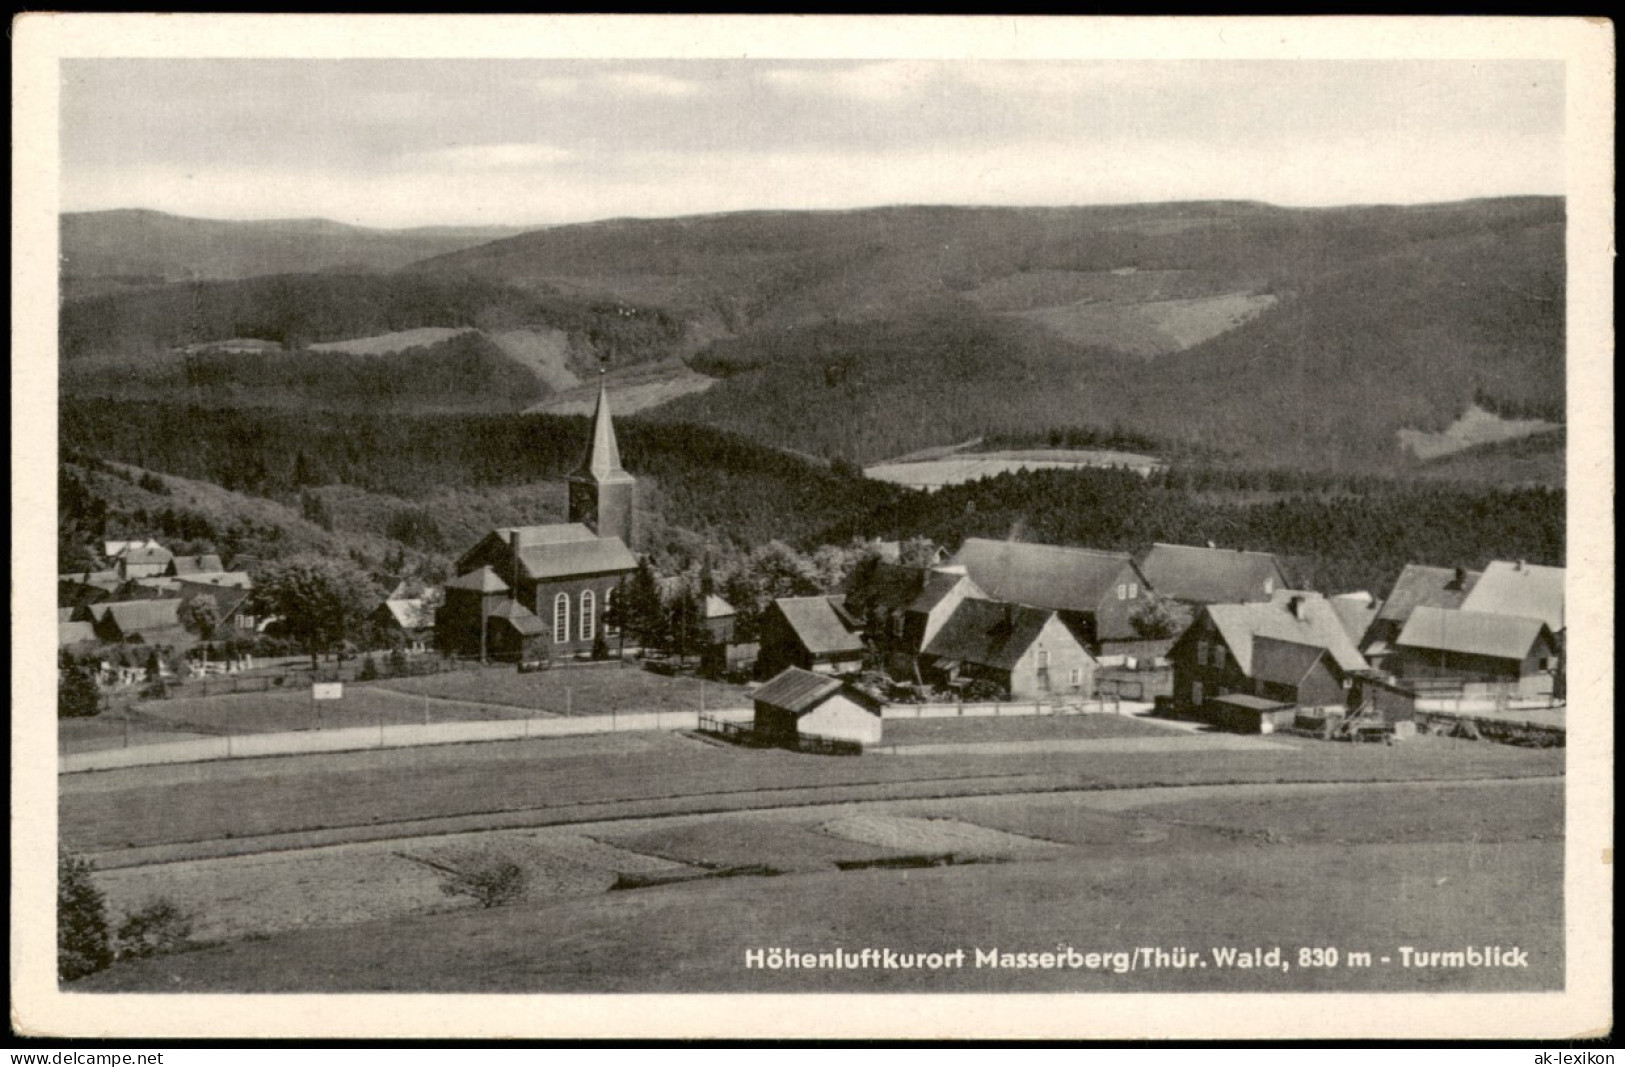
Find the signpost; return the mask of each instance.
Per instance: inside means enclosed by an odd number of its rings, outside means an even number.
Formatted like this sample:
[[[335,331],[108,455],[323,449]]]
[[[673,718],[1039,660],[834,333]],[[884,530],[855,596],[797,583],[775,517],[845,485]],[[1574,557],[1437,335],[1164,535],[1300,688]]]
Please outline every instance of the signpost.
[[[343,692],[343,682],[320,683],[313,681],[311,691],[312,707],[316,720],[316,729],[321,730],[321,724],[319,706],[319,701],[335,701],[342,700]]]

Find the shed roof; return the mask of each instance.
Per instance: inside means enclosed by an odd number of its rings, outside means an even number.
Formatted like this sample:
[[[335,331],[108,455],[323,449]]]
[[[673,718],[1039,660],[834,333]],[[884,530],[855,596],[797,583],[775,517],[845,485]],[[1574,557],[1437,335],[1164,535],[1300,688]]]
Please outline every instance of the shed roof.
[[[723,618],[737,615],[736,609],[724,599],[714,594],[707,594],[702,605],[703,617],[707,619]]]
[[[210,598],[215,604],[217,617],[221,624],[228,623],[252,594],[247,590],[230,586],[219,586],[209,583],[180,580],[175,583],[180,589],[183,602],[188,603],[201,596]]]
[[[1055,613],[1051,610],[981,599],[966,599],[960,603],[923,650],[929,656],[1004,669],[1011,669],[1031,647]]]
[[[1140,573],[1127,553],[1107,552],[1084,548],[968,538],[950,561],[964,567],[974,582],[991,599],[1056,610],[1095,611],[1127,570],[1134,576],[1122,580],[1141,581]]]
[[[799,715],[806,713],[843,688],[843,683],[838,679],[791,666],[767,682],[753,694],[753,701],[757,704]]]
[[[819,596],[815,597],[780,598],[773,601],[773,605],[785,619],[805,649],[813,655],[823,655],[860,652],[864,647],[861,636],[850,627],[841,604],[842,598]]]
[[[1268,603],[1212,604],[1204,609],[1235,657],[1242,672],[1251,677],[1254,671],[1253,658],[1254,637],[1261,637],[1322,647],[1330,654],[1334,663],[1344,671],[1367,670],[1369,665],[1348,636],[1337,614],[1324,598],[1314,592],[1280,591]],[[1299,604],[1299,614],[1293,614],[1292,603],[1296,599]]]
[[[1247,603],[1263,600],[1287,583],[1279,561],[1271,553],[1156,543],[1140,564],[1141,573],[1156,592],[1173,599],[1205,604]]]
[[[1495,561],[1489,564],[1461,605],[1462,610],[1539,619],[1556,633],[1565,628],[1565,569],[1519,562]]]
[[[1414,564],[1408,564],[1401,572],[1389,594],[1375,615],[1377,619],[1402,625],[1414,609],[1420,606],[1447,608],[1459,608],[1481,576],[1480,572]]]
[[[106,613],[122,634],[180,627],[178,610],[182,602],[180,599],[151,599],[111,603],[105,605]]]
[[[1318,662],[1328,654],[1324,647],[1256,635],[1253,642],[1252,665],[1252,677],[1261,681],[1297,687]]]
[[[247,572],[237,571],[222,571],[182,575],[177,579],[185,583],[229,587],[248,590],[253,588],[252,578]]]
[[[1544,631],[1549,634],[1549,627],[1540,619],[1471,611],[1460,609],[1453,610],[1422,606],[1413,611],[1396,643],[1400,647],[1476,655],[1499,659],[1524,660]]]

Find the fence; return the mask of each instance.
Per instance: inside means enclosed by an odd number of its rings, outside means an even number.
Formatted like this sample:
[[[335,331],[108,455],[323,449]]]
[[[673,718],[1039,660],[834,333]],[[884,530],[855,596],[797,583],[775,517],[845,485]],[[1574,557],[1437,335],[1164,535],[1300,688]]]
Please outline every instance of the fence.
[[[570,718],[492,720],[428,724],[403,724],[278,733],[233,735],[71,754],[59,757],[59,774],[158,764],[199,762],[227,759],[465,743],[489,742],[621,732],[696,730],[701,716],[697,711],[659,711]],[[716,709],[705,716],[718,722],[750,720],[751,709]]]
[[[911,719],[961,717],[1007,717],[1102,713],[1122,713],[1124,702],[1115,695],[1102,694],[1087,700],[1070,700],[1065,702],[1025,701],[1006,701],[963,703],[891,704],[883,708],[883,719]]]

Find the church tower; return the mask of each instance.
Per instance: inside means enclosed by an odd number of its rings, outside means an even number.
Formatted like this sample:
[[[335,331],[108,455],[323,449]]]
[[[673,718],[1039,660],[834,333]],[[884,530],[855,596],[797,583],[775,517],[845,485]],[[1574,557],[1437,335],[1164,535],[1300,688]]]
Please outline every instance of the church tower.
[[[632,546],[635,480],[622,466],[607,399],[607,390],[602,382],[593,421],[590,446],[582,467],[568,477],[568,517],[570,522],[585,523],[600,537],[618,537],[628,548]]]

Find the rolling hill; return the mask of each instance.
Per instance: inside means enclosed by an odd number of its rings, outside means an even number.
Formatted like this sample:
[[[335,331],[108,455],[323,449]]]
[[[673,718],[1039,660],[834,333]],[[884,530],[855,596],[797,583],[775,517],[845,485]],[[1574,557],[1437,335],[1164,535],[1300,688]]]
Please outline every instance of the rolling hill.
[[[334,348],[390,332],[478,329],[539,385],[514,394],[540,410],[577,411],[604,362],[655,418],[736,430],[768,445],[859,465],[979,435],[1125,430],[1152,440],[1166,456],[1226,457],[1235,463],[1345,470],[1414,471],[1420,462],[1401,441],[1446,429],[1475,403],[1491,413],[1560,423],[1564,406],[1564,202],[1550,197],[1411,206],[1286,209],[1246,201],[1030,209],[906,207],[837,212],[764,212],[553,227],[430,256],[392,273],[287,275],[183,284],[69,301],[61,312],[63,361],[86,360],[73,386],[107,396],[180,348],[238,338]],[[229,260],[249,262],[238,231]]]
[[[428,257],[476,245],[517,232],[515,227],[435,227],[399,230],[361,228],[323,219],[292,219],[245,221],[191,218],[148,210],[114,210],[62,214],[60,221],[63,296],[72,297],[185,280],[220,280],[299,271],[388,271]]]
[[[643,302],[687,323],[690,337],[721,334],[688,360],[696,370],[727,379],[715,389],[674,399],[655,412],[733,429],[781,446],[862,463],[976,434],[1046,427],[1125,426],[1176,445],[1220,450],[1252,462],[1401,470],[1411,462],[1397,434],[1441,430],[1482,395],[1519,409],[1562,412],[1564,391],[1564,206],[1557,198],[1521,198],[1405,207],[1286,209],[1251,203],[1197,203],[1054,209],[906,207],[831,213],[756,213],[667,220],[618,220],[525,234],[423,261],[411,271]]]

